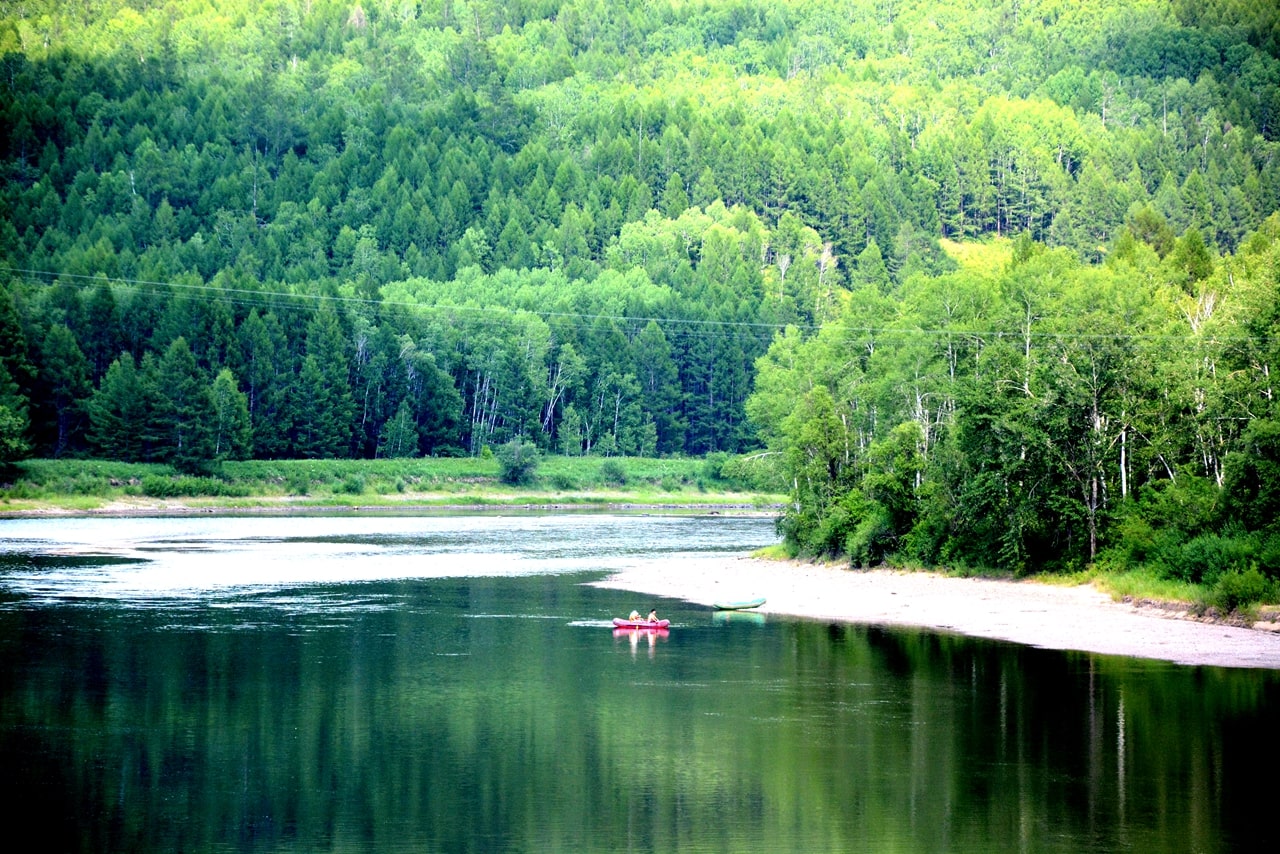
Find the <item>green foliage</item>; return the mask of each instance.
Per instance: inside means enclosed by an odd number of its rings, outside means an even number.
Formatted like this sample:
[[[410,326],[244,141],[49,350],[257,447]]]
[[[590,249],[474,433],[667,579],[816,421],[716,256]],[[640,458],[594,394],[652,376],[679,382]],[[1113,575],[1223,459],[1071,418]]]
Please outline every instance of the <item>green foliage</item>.
[[[150,475],[142,478],[141,489],[143,495],[159,498],[195,497],[242,497],[249,494],[249,490],[243,486],[230,483],[217,478],[184,476],[172,477]]]
[[[725,467],[730,461],[730,455],[724,452],[713,452],[706,455],[704,459],[701,474],[703,478],[712,481],[723,481],[729,477],[725,472]]]
[[[414,459],[345,460],[225,461],[217,465],[216,476],[194,479],[199,486],[172,486],[176,477],[172,466],[155,463],[127,463],[114,461],[27,459],[15,463],[2,488],[4,497],[64,502],[68,496],[112,497],[142,494],[143,481],[157,497],[218,497],[274,500],[280,496],[305,497],[309,503],[338,503],[360,496],[394,495],[425,503],[486,503],[505,500],[494,495],[511,491],[501,487],[496,463],[475,458],[418,458]],[[546,495],[547,500],[590,503],[615,499],[619,486],[604,483],[599,476],[600,458],[580,457],[540,457],[537,481],[522,488],[524,495],[535,495],[545,482],[546,490],[580,493],[571,497]],[[637,501],[670,501],[696,479],[702,460],[675,458],[627,458],[628,483],[625,489]],[[767,506],[772,496],[740,495],[730,500]],[[714,501],[728,496],[712,496]]]
[[[503,483],[515,486],[527,486],[535,480],[540,459],[540,454],[536,446],[518,439],[514,439],[499,447],[496,453],[499,467],[499,478]]]
[[[1211,586],[1223,575],[1244,572],[1253,563],[1254,553],[1253,544],[1246,539],[1205,532],[1175,547],[1167,548],[1157,559],[1169,578]]]
[[[152,434],[156,437],[157,455],[185,473],[203,473],[217,460],[217,448],[214,430],[217,419],[210,390],[191,350],[184,337],[179,336],[167,349],[156,370],[153,381],[157,390],[154,412],[151,419]]]
[[[29,452],[30,446],[26,439],[25,434],[29,424],[24,411],[16,411],[6,404],[0,403],[0,467],[7,466],[13,462],[23,458]]]
[[[1213,289],[1234,289],[1240,308],[1197,320],[1188,314],[1217,296],[1187,297],[1177,277],[1134,285],[1124,264],[1096,267],[1020,239],[1004,267],[983,266],[987,280],[965,270],[939,280],[909,280],[898,295],[869,290],[854,293],[842,324],[806,338],[790,330],[780,335],[758,366],[756,391],[746,407],[787,474],[792,500],[781,531],[801,554],[847,554],[859,564],[887,557],[1011,572],[1076,571],[1103,557],[1115,568],[1149,565],[1171,578],[1212,585],[1220,573],[1257,561],[1264,575],[1272,571],[1261,544],[1274,524],[1271,420],[1245,414],[1270,409],[1269,367],[1275,354],[1258,346],[1277,329],[1273,281],[1275,239],[1252,241],[1246,266],[1228,276],[1213,271]],[[1247,330],[1240,345],[1194,336],[1188,353],[1181,327],[1191,321],[1226,336]],[[1243,309],[1251,304],[1265,307],[1261,316]]]
[[[298,496],[305,496],[309,494],[311,489],[311,477],[306,471],[295,469],[290,472],[286,480],[286,487],[289,495]]]
[[[235,377],[229,369],[224,368],[216,375],[210,390],[212,410],[212,455],[215,460],[240,459],[248,455],[251,444],[252,429],[246,396],[238,389]]]
[[[1266,577],[1254,567],[1243,570],[1235,569],[1222,573],[1210,589],[1206,598],[1207,603],[1226,613],[1236,612],[1256,603],[1277,601],[1277,582]]]
[[[352,29],[350,8],[322,2],[295,16],[272,5],[235,2],[216,12],[181,2],[120,15],[116,4],[39,4],[0,12],[6,47],[0,150],[0,462],[28,453],[165,461],[194,474],[240,458],[317,460],[315,469],[278,475],[295,493],[343,485],[349,472],[326,464],[356,458],[402,463],[467,455],[484,463],[510,442],[591,462],[556,472],[584,486],[601,479],[595,459],[624,455],[630,483],[728,485],[791,493],[784,529],[796,550],[872,562],[894,556],[1012,572],[1078,570],[1096,559],[1211,579],[1210,552],[1237,541],[1271,574],[1276,495],[1274,377],[1280,314],[1276,285],[1280,79],[1270,15],[1227,2],[1172,14],[1148,2],[1023,2],[1013,15],[970,1],[941,23],[926,0],[877,3],[743,6],[549,1],[530,13],[367,14],[369,26]],[[697,473],[649,458],[709,455]],[[397,475],[378,474],[365,488],[393,490]]]
[[[36,399],[45,416],[42,420],[47,443],[55,457],[78,447],[84,407],[90,389],[87,362],[71,330],[63,323],[52,326],[41,345]]]
[[[600,465],[599,472],[600,480],[606,484],[618,486],[624,486],[627,482],[627,473],[625,468],[620,461],[611,458],[603,461]]]
[[[1280,522],[1280,421],[1272,419],[1256,419],[1251,421],[1241,437],[1238,449],[1227,457],[1225,464],[1224,496],[1228,513],[1252,530],[1276,529]]]
[[[891,551],[895,540],[895,529],[890,511],[878,503],[870,506],[846,539],[843,551],[848,555],[852,565],[866,567],[877,564]]]
[[[30,424],[26,399],[21,393],[16,383],[12,379],[4,361],[0,359],[0,468],[6,467],[11,463],[25,457],[30,450],[27,434]]]
[[[579,487],[578,481],[566,473],[559,472],[550,475],[548,479],[554,489],[561,491],[577,490]]]
[[[132,354],[125,353],[111,363],[88,405],[90,421],[89,439],[96,453],[108,459],[136,462],[146,459],[151,454],[151,420],[157,405],[158,393],[155,384],[137,370]]]

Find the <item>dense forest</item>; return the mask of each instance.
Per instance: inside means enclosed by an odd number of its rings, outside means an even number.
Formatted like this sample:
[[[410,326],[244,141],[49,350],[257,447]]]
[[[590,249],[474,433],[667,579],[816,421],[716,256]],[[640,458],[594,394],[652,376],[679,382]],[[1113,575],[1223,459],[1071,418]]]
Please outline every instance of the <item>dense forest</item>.
[[[1254,0],[699,0],[369,0],[32,2],[0,8],[0,457],[89,455],[206,468],[217,460],[468,455],[517,439],[565,455],[745,454],[783,481],[793,497],[782,528],[799,551],[1024,570],[1148,562],[1189,581],[1280,574],[1280,423],[1270,382],[1280,322],[1280,10]]]

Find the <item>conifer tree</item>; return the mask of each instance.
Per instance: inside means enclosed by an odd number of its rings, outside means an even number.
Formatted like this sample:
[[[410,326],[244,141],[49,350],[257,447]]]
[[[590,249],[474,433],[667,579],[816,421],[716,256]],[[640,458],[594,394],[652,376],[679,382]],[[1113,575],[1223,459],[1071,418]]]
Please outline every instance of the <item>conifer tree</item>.
[[[214,429],[215,413],[208,383],[198,367],[194,356],[184,337],[179,336],[168,348],[156,368],[157,403],[153,419],[153,430],[158,442],[157,449],[160,457],[182,471],[195,473],[206,471],[216,458]]]
[[[147,388],[131,354],[123,353],[108,367],[99,387],[89,402],[88,409],[90,419],[89,440],[96,453],[104,458],[134,462],[146,459],[148,427],[155,404],[151,390]]]
[[[60,456],[77,442],[83,415],[83,405],[89,393],[88,364],[71,331],[66,325],[58,324],[51,328],[42,344],[38,391],[43,413],[47,448],[54,457]]]

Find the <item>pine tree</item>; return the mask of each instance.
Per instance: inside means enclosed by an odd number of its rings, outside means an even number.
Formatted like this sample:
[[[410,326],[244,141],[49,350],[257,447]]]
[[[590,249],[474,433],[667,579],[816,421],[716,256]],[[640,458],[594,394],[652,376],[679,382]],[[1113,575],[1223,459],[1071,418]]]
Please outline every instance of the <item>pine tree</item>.
[[[349,457],[355,408],[349,375],[347,341],[339,325],[336,313],[326,305],[308,327],[306,343],[307,352],[298,381],[298,395],[295,407],[297,454],[309,458],[342,458]]]
[[[179,336],[170,346],[160,361],[156,377],[159,395],[153,421],[154,431],[158,439],[157,450],[163,459],[185,472],[205,472],[216,458],[214,433],[215,413],[209,387],[197,364],[194,356],[184,337]]]
[[[105,458],[134,462],[146,459],[148,427],[156,401],[144,382],[131,354],[125,353],[110,364],[97,390],[88,403],[90,421],[89,440],[96,453]]]
[[[290,391],[295,379],[295,372],[284,329],[274,313],[268,312],[261,318],[255,308],[242,323],[238,332],[241,362],[244,366],[241,374],[251,423],[253,457],[270,459],[289,455],[293,420]]]
[[[56,457],[61,455],[74,445],[77,440],[81,425],[84,403],[90,392],[87,362],[72,333],[66,325],[58,324],[51,328],[41,347],[41,364],[39,378],[39,400],[41,400],[49,451]]]
[[[650,321],[633,344],[634,362],[640,383],[643,409],[653,421],[657,430],[657,450],[661,453],[672,453],[683,449],[686,427],[681,411],[681,393],[677,366],[672,354],[672,349],[663,331],[654,321]]]

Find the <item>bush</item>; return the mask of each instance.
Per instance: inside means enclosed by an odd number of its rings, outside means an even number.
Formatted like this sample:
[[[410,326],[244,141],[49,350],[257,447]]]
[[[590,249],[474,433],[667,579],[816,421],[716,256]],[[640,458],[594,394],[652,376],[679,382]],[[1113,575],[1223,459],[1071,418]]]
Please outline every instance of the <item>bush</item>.
[[[514,439],[500,447],[496,453],[499,465],[499,480],[509,485],[524,486],[534,483],[540,456],[536,447],[519,439]]]
[[[1227,613],[1233,612],[1253,604],[1275,598],[1275,585],[1253,566],[1244,571],[1233,570],[1221,574],[1207,596],[1208,603]]]
[[[725,479],[724,466],[731,460],[730,455],[724,452],[711,452],[705,457],[702,467],[702,476],[708,480],[713,481],[719,481]]]
[[[58,487],[59,492],[72,495],[100,495],[108,493],[109,485],[107,478],[88,474],[79,474],[72,478],[63,481]]]
[[[152,475],[142,479],[141,490],[143,495],[160,498],[181,497],[246,497],[249,493],[247,488],[212,478],[187,476],[169,477]]]
[[[1247,540],[1215,534],[1203,534],[1188,541],[1177,548],[1168,548],[1160,558],[1166,574],[1173,579],[1212,586],[1224,572],[1240,572],[1250,566],[1253,555],[1251,545]]]
[[[622,486],[626,484],[628,477],[627,472],[620,462],[611,458],[605,460],[600,467],[600,478],[603,483],[618,486]]]
[[[578,489],[578,483],[573,477],[565,473],[555,473],[550,479],[552,486],[557,490],[563,491],[574,490]]]
[[[845,549],[849,556],[851,565],[858,567],[869,567],[879,563],[885,558],[892,546],[894,538],[894,532],[889,511],[877,502],[873,502],[846,541]]]
[[[298,496],[305,496],[309,494],[311,482],[309,476],[306,472],[298,470],[293,470],[288,474],[287,481],[287,487],[289,495]]]
[[[366,480],[364,476],[359,474],[350,474],[345,477],[341,485],[341,491],[347,494],[356,495],[363,494],[366,490]]]

